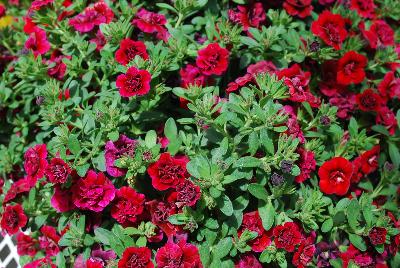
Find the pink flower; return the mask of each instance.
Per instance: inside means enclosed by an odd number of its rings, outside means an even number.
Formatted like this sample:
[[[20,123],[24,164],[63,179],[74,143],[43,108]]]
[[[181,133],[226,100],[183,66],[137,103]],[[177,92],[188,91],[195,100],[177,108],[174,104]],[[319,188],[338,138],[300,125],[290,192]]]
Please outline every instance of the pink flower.
[[[48,75],[59,80],[63,80],[66,70],[66,65],[63,61],[64,58],[71,58],[68,56],[64,56],[60,50],[54,50],[52,53],[48,62],[49,64]]]
[[[135,154],[135,149],[138,142],[129,138],[124,135],[120,135],[119,139],[115,142],[111,141],[106,142],[105,151],[106,169],[108,174],[113,177],[118,177],[122,176],[126,174],[126,170],[115,166],[114,163],[116,160],[124,156],[133,157]]]
[[[94,211],[95,212],[101,212],[107,206],[108,206],[115,196],[115,188],[111,181],[105,177],[105,175],[101,172],[97,174],[93,170],[89,170],[86,177],[79,180],[72,186],[72,196],[73,202],[75,206],[81,209]]]
[[[164,25],[167,23],[166,19],[164,15],[152,12],[147,10],[143,8],[141,8],[136,15],[136,17],[132,22],[132,24],[139,28],[142,32],[147,33],[157,33],[157,38],[162,40],[167,41],[169,34],[167,30]]]
[[[79,14],[73,18],[69,20],[69,25],[73,26],[76,30],[82,33],[89,32],[96,26],[98,26],[103,23],[110,23],[114,17],[114,13],[113,12],[104,1],[101,0],[93,5],[86,8],[84,12]]]
[[[75,208],[75,206],[72,199],[72,194],[71,189],[62,189],[60,185],[55,185],[54,188],[54,193],[51,199],[51,204],[54,209],[58,212],[60,212],[60,213],[69,211]]]
[[[205,86],[209,80],[210,80],[208,76],[204,75],[199,68],[193,65],[189,64],[180,70],[181,82],[181,86],[185,88],[189,87],[191,85],[201,86]]]
[[[45,54],[49,51],[51,46],[50,45],[49,41],[47,39],[46,33],[45,31],[41,29],[36,27],[34,31],[30,34],[29,38],[26,40],[25,44],[25,48],[32,51],[35,57],[39,55]]]
[[[308,151],[302,148],[301,148],[297,151],[300,155],[300,159],[298,165],[301,171],[300,175],[295,178],[296,183],[301,183],[310,178],[311,176],[311,172],[313,172],[316,168],[316,161],[314,157],[314,153],[312,151]]]

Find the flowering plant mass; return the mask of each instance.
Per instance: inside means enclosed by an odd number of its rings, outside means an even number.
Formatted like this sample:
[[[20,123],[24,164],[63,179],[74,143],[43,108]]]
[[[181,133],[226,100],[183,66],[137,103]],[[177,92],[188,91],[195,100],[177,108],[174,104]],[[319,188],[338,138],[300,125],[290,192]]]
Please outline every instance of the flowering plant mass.
[[[1,231],[3,235],[15,235],[21,267],[128,268],[171,268],[350,267],[400,267],[400,186],[400,0],[163,0],[10,0],[0,3],[0,169]]]

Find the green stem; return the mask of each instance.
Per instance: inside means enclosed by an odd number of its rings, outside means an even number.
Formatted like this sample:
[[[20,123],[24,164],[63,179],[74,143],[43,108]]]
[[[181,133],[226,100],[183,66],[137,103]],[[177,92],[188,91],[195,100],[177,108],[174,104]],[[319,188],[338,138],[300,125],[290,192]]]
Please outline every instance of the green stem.
[[[181,23],[183,19],[183,14],[181,13],[179,13],[177,22],[176,23],[174,28],[177,28]]]

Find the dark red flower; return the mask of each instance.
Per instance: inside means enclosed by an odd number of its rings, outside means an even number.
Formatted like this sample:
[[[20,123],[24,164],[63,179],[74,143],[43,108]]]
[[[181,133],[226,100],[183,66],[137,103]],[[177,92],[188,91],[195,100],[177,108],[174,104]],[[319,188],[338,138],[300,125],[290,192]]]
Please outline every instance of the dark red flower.
[[[175,205],[172,203],[170,203],[154,200],[151,201],[146,203],[147,207],[148,205],[148,210],[150,214],[152,223],[153,223],[159,227],[162,231],[166,233],[167,236],[175,235],[178,230],[182,229],[178,226],[175,226],[168,221],[169,216],[173,215],[177,213],[177,209]]]
[[[54,193],[51,199],[51,204],[54,209],[58,212],[60,212],[60,213],[69,211],[75,208],[75,206],[72,199],[72,193],[71,189],[66,188],[62,189],[60,185],[55,185],[54,188]]]
[[[95,43],[96,45],[96,49],[97,51],[101,51],[104,46],[106,45],[107,41],[105,37],[101,31],[100,28],[96,33],[95,37],[91,39],[90,40],[91,43]]]
[[[325,10],[319,15],[318,19],[311,24],[311,30],[313,34],[321,38],[327,45],[331,46],[337,50],[340,49],[343,42],[347,36],[347,32],[345,28],[345,22],[344,18],[340,15],[331,13],[330,11]]]
[[[67,56],[65,56],[60,52],[62,51],[55,49],[52,53],[48,62],[49,66],[48,73],[48,75],[56,79],[61,80],[63,79],[66,71],[66,65],[63,61],[64,58],[71,58]]]
[[[374,90],[370,89],[366,89],[361,93],[356,95],[356,101],[360,110],[365,111],[378,111],[382,106],[383,102],[379,94],[375,93]]]
[[[114,13],[113,12],[104,1],[100,1],[91,6],[87,7],[84,12],[77,15],[69,20],[69,25],[73,26],[76,30],[82,33],[89,32],[94,29],[95,26],[98,26],[103,23],[110,23],[114,17]]]
[[[176,187],[176,191],[171,193],[168,198],[169,203],[170,202],[174,202],[178,208],[180,208],[186,206],[194,206],[199,199],[201,195],[201,191],[199,186],[196,185],[191,181],[187,179]]]
[[[271,236],[270,232],[265,231],[264,227],[263,229],[262,221],[257,210],[253,212],[249,212],[244,214],[242,224],[239,230],[238,231],[239,238],[246,229],[257,233],[257,237],[254,239],[248,242],[254,252],[262,252],[266,247],[270,245],[271,241]]]
[[[29,192],[30,190],[33,186],[27,178],[22,178],[24,179],[20,179],[13,183],[12,183],[10,188],[6,194],[3,201],[3,205],[11,201],[21,194]]]
[[[198,55],[196,60],[196,64],[205,75],[220,75],[226,71],[228,66],[229,56],[229,52],[227,49],[223,48],[217,43],[213,43],[198,51]]]
[[[360,168],[363,173],[363,174],[367,175],[375,171],[378,167],[378,162],[380,150],[380,146],[379,145],[375,145],[372,149],[365,152],[360,156],[361,162],[361,168]]]
[[[166,28],[165,29],[165,25],[167,21],[164,15],[152,12],[147,10],[143,8],[141,8],[136,15],[136,17],[132,22],[132,24],[139,28],[139,29],[145,33],[156,33],[157,38],[162,40],[167,41],[169,34]]]
[[[262,3],[258,2],[252,4],[248,7],[239,5],[236,11],[232,9],[228,10],[228,14],[229,20],[242,26],[244,31],[247,31],[250,27],[254,28],[258,28],[261,24],[265,22],[266,18],[266,14],[264,9]]]
[[[35,256],[38,250],[37,245],[38,245],[38,241],[30,236],[25,234],[21,232],[17,234],[17,251],[18,255],[22,256],[27,255],[32,257]]]
[[[150,88],[151,74],[146,70],[140,70],[134,67],[130,67],[125,74],[122,74],[117,77],[116,85],[119,90],[121,96],[124,97],[140,96],[147,94],[149,92]]]
[[[380,95],[386,101],[395,97],[400,98],[400,78],[395,77],[395,73],[396,72],[393,71],[386,73],[382,81],[379,83],[378,88]]]
[[[57,184],[62,184],[66,182],[68,177],[71,172],[71,170],[68,164],[63,161],[65,160],[55,157],[57,158],[53,158],[47,166],[45,173],[46,178],[52,183]]]
[[[287,222],[282,225],[279,225],[274,228],[273,231],[275,246],[278,248],[282,248],[289,252],[293,252],[295,249],[296,245],[300,244],[302,237],[301,233],[298,226],[293,222]]]
[[[315,251],[316,253],[316,248],[314,244],[313,245],[313,240],[312,238],[308,238],[304,240],[303,240],[297,250],[294,254],[293,256],[292,263],[294,265],[298,268],[302,268],[309,267],[309,263],[312,261]]]
[[[136,223],[139,215],[143,212],[144,207],[145,197],[142,193],[138,193],[133,189],[126,186],[122,186],[116,193],[116,197],[113,203],[111,210],[111,214],[113,218],[117,220],[117,222],[125,226]]]
[[[201,86],[205,86],[209,80],[210,80],[208,76],[204,75],[199,68],[193,65],[189,64],[180,70],[181,81],[181,85],[182,87],[187,88],[191,85]]]
[[[40,228],[40,230],[42,234],[43,235],[39,237],[39,240],[40,248],[46,252],[46,256],[49,257],[56,256],[60,250],[58,246],[58,243],[60,239],[60,235],[58,235],[56,229],[51,226],[45,225]]]
[[[106,169],[108,174],[113,177],[118,177],[122,176],[126,174],[126,169],[116,167],[113,162],[122,157],[134,157],[135,153],[135,150],[137,146],[137,141],[129,138],[124,135],[120,135],[117,141],[113,142],[114,141],[108,141],[105,146],[105,155]]]
[[[301,183],[310,178],[311,177],[311,173],[315,170],[316,166],[316,162],[314,153],[311,151],[305,150],[307,149],[299,148],[298,152],[300,156],[299,162],[297,163],[299,167],[301,172],[299,176],[296,176],[295,180],[297,183]]]
[[[147,171],[152,180],[152,184],[154,188],[161,191],[166,190],[170,188],[176,188],[176,186],[185,181],[185,179],[189,177],[189,175],[186,169],[186,164],[190,161],[186,156],[180,157],[173,157],[168,153],[163,153],[157,161],[148,167]]]
[[[353,167],[351,163],[346,159],[342,157],[335,157],[325,162],[318,170],[318,175],[320,179],[319,184],[321,191],[326,194],[330,194],[345,195],[350,187],[350,180],[353,171]]]
[[[10,235],[12,235],[18,232],[20,228],[24,227],[26,224],[28,219],[24,212],[22,206],[19,204],[13,205],[15,206],[10,205],[6,206],[2,215],[1,220],[1,229],[8,233]]]
[[[353,83],[356,84],[361,83],[365,77],[365,73],[364,69],[367,64],[367,58],[363,55],[359,54],[354,51],[350,51],[345,53],[343,57],[339,59],[338,64],[337,80],[339,84],[345,85],[349,85]]]
[[[157,265],[157,267],[162,268],[174,268],[172,267],[181,268],[201,268],[203,267],[200,260],[200,256],[198,250],[196,246],[188,243],[183,239],[176,243],[171,242],[173,241],[168,241],[163,247],[159,248],[156,254],[155,258]]]
[[[366,253],[361,252],[355,247],[354,247],[351,243],[349,247],[348,247],[346,252],[340,253],[340,256],[343,262],[343,268],[348,268],[349,264],[351,261],[359,267],[366,267],[364,268],[371,267],[375,267],[376,263],[373,257],[370,252],[364,252]]]
[[[42,178],[44,176],[48,163],[46,159],[47,157],[47,152],[46,145],[44,144],[39,144],[27,150],[24,156],[24,169],[28,176],[28,179],[32,185],[34,185],[38,179]]]
[[[262,268],[262,266],[261,264],[255,256],[251,254],[246,254],[242,256],[241,256],[239,261],[235,264],[235,268]]]
[[[375,13],[374,11],[377,6],[375,5],[373,0],[351,0],[350,3],[350,9],[352,10],[356,10],[359,16],[363,17],[364,18],[373,18],[375,17]]]
[[[373,245],[376,245],[385,244],[386,239],[387,231],[385,228],[379,227],[373,227],[370,231],[368,235],[370,240]]]
[[[134,41],[130,39],[123,39],[120,43],[120,48],[116,51],[115,58],[117,62],[123,65],[125,65],[135,58],[135,56],[139,56],[146,60],[148,59],[148,55],[146,50],[146,46],[143,42],[139,41]]]
[[[95,212],[100,212],[114,199],[115,195],[115,188],[111,181],[101,172],[97,174],[93,170],[89,170],[85,178],[79,179],[72,187],[72,198],[75,206],[81,209],[94,211]]]
[[[104,0],[100,0],[92,6],[87,8],[86,10],[90,10],[92,9],[99,14],[99,15],[104,17],[105,19],[105,23],[109,23],[113,20],[114,16],[114,14],[111,8],[106,4]]]
[[[371,48],[375,49],[379,47],[391,46],[395,44],[394,37],[394,32],[392,28],[383,20],[375,20],[367,31],[365,28],[365,23],[362,21],[359,26],[361,31],[363,35],[368,41]]]
[[[286,10],[289,15],[293,16],[297,16],[301,18],[305,18],[311,15],[311,11],[313,10],[313,6],[311,4],[312,0],[286,0],[283,4],[283,8]]]
[[[52,268],[57,268],[57,266],[52,262],[51,258],[46,257],[44,258],[38,259],[26,264],[25,264],[24,268],[41,268],[45,267]]]
[[[396,130],[396,128],[398,125],[396,117],[393,111],[388,108],[387,106],[382,106],[378,111],[376,117],[376,124],[379,124],[385,126],[388,130],[390,135],[394,135]]]
[[[49,51],[51,47],[49,42],[47,39],[46,32],[39,28],[37,26],[26,41],[25,44],[25,48],[32,51],[35,57],[39,55],[45,54]]]
[[[2,4],[0,4],[0,18],[1,18],[6,15],[6,7]]]
[[[46,6],[53,3],[55,1],[53,0],[35,0],[31,3],[30,10],[33,11],[39,10],[44,6]]]
[[[121,258],[118,263],[118,268],[154,268],[154,266],[151,260],[151,250],[146,247],[130,247],[125,249]]]
[[[274,63],[270,61],[268,61],[262,60],[264,61],[260,61],[254,64],[249,65],[247,68],[247,73],[252,75],[254,76],[258,74],[263,73],[275,74],[278,70]]]

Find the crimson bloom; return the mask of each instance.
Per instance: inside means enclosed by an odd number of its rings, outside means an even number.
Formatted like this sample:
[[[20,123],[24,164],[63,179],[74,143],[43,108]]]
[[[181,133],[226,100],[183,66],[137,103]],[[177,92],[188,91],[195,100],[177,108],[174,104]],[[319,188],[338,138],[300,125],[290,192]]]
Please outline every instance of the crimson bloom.
[[[145,197],[142,193],[138,193],[133,189],[126,186],[122,186],[116,193],[116,197],[113,205],[111,211],[111,216],[115,219],[121,224],[125,226],[131,224],[136,223],[139,215],[143,212],[144,206]]]
[[[278,248],[282,248],[289,252],[293,252],[295,248],[301,241],[302,236],[300,231],[298,225],[293,222],[287,222],[282,225],[279,225],[274,228],[273,231],[275,246]]]
[[[311,172],[315,171],[316,166],[316,162],[314,152],[305,150],[306,149],[300,148],[298,151],[300,158],[298,165],[300,169],[301,173],[295,179],[295,180],[298,184],[303,182],[311,177]]]
[[[378,111],[381,107],[383,102],[379,94],[375,93],[374,90],[370,89],[366,89],[361,93],[356,95],[356,101],[360,110],[365,111]]]
[[[66,188],[62,189],[60,185],[56,184],[54,187],[54,193],[51,199],[51,204],[54,209],[58,212],[66,212],[71,210],[75,208],[75,206],[72,199],[72,193],[71,189]]]
[[[62,51],[55,49],[52,53],[48,62],[49,63],[48,74],[50,76],[56,79],[61,80],[62,80],[65,74],[66,70],[66,65],[63,61],[64,58],[71,58],[67,56],[65,56],[60,52]]]
[[[175,202],[176,206],[180,208],[184,206],[194,206],[199,199],[201,195],[201,191],[199,186],[195,185],[192,181],[186,179],[183,183],[179,184],[176,188],[176,192],[173,192],[168,199],[170,201]]]
[[[370,240],[373,245],[377,245],[384,244],[386,240],[387,231],[385,228],[379,227],[373,227],[370,231],[368,235]]]
[[[238,5],[237,10],[232,9],[228,10],[228,16],[231,21],[235,23],[240,24],[243,28],[244,31],[247,31],[250,27],[254,28],[258,28],[266,19],[266,14],[262,4],[263,3],[257,2],[251,5],[247,6]]]
[[[38,245],[38,241],[34,239],[30,236],[25,234],[21,232],[17,234],[17,252],[19,256],[22,256],[27,255],[32,257],[36,254],[38,250],[37,245]]]
[[[151,74],[146,70],[140,70],[134,67],[130,67],[125,74],[122,74],[117,77],[116,85],[119,90],[121,96],[124,97],[140,96],[147,94],[149,92],[150,88]]]
[[[18,232],[20,228],[24,227],[26,224],[28,219],[24,212],[22,206],[19,204],[13,205],[15,206],[10,205],[6,206],[2,215],[1,220],[1,229],[8,233],[10,235],[12,235]]]
[[[186,156],[180,157],[173,157],[168,153],[162,153],[157,161],[148,167],[147,171],[152,180],[152,184],[154,188],[161,191],[166,190],[170,188],[174,188],[185,180],[189,175],[186,169],[186,164],[190,161]]]
[[[330,160],[325,162],[318,170],[318,175],[320,179],[319,184],[321,191],[326,194],[330,194],[345,195],[350,187],[350,179],[352,175],[353,171],[353,167],[351,163],[346,159],[342,157],[335,157]]]
[[[293,265],[294,265],[298,268],[303,268],[308,267],[309,264],[312,260],[316,251],[316,247],[313,243],[313,238],[309,237],[309,238],[303,240],[295,253],[294,253],[292,261]]]
[[[248,254],[241,256],[239,261],[235,264],[235,268],[262,268],[262,266],[261,264],[255,256],[251,254]]]
[[[130,247],[125,249],[121,258],[118,263],[118,268],[154,268],[154,266],[151,260],[151,250],[146,247]]]
[[[350,3],[350,9],[352,10],[356,10],[359,16],[363,17],[364,18],[373,18],[375,17],[375,13],[374,11],[377,6],[375,5],[373,0],[351,0]]]
[[[73,26],[75,29],[81,33],[89,32],[94,29],[95,26],[98,26],[103,23],[110,23],[114,17],[114,13],[113,12],[104,1],[99,1],[93,5],[86,8],[84,12],[77,15],[69,20],[69,25]]]
[[[393,111],[388,108],[389,107],[384,106],[379,109],[376,116],[376,124],[380,124],[386,127],[387,128],[390,135],[394,135],[396,130],[397,125],[398,125],[396,117]]]
[[[198,250],[196,246],[188,243],[183,239],[176,243],[171,242],[173,241],[169,241],[162,247],[157,251],[155,258],[157,265],[157,267],[161,268],[165,267],[166,268],[174,267],[191,268],[199,268],[203,267],[200,260],[200,256]]]
[[[51,182],[55,184],[61,184],[66,182],[69,174],[71,173],[71,170],[68,164],[64,162],[64,160],[56,157],[51,160],[47,167],[45,171],[45,175],[47,179]]]
[[[311,11],[313,10],[313,7],[311,3],[313,1],[309,0],[286,0],[283,4],[283,8],[287,11],[288,14],[292,16],[297,16],[301,18],[305,18],[311,15]]]
[[[115,166],[114,163],[116,160],[124,156],[127,157],[134,157],[137,144],[137,141],[131,139],[124,135],[120,135],[117,141],[113,142],[114,141],[108,141],[105,146],[105,154],[106,170],[109,175],[113,177],[118,177],[122,176],[126,174],[126,170]]]
[[[153,200],[148,202],[147,201],[146,206],[148,207],[150,214],[152,223],[153,223],[159,227],[163,232],[165,232],[167,236],[171,236],[176,234],[178,232],[177,231],[181,230],[180,226],[176,226],[172,224],[168,221],[169,216],[173,215],[177,213],[177,208],[174,203],[158,201],[157,200]]]
[[[51,47],[49,42],[47,39],[46,32],[42,29],[36,27],[29,37],[26,41],[25,44],[25,48],[32,51],[35,57],[45,54],[49,51]]]
[[[379,47],[391,46],[395,44],[394,37],[394,32],[392,28],[383,20],[377,20],[372,23],[372,24],[369,29],[370,30],[365,30],[365,23],[363,22],[360,23],[360,29],[364,37],[368,40],[370,47],[375,49]]]
[[[6,11],[6,7],[2,4],[0,4],[0,17],[1,19],[4,15],[5,17]]]
[[[226,71],[228,66],[229,56],[229,52],[227,49],[223,48],[217,43],[213,43],[198,51],[198,55],[196,60],[196,64],[205,75],[220,75]]]
[[[148,55],[146,50],[146,46],[143,42],[139,41],[134,41],[130,39],[123,39],[120,43],[120,47],[116,52],[115,57],[117,62],[123,65],[125,65],[135,58],[135,56],[139,56],[146,60],[148,59]]]
[[[28,179],[32,185],[34,185],[38,179],[42,178],[44,176],[48,163],[46,159],[47,157],[47,152],[46,145],[44,144],[39,144],[27,150],[24,156],[24,169],[28,176]]]
[[[100,212],[114,199],[115,195],[115,188],[111,181],[101,172],[97,174],[93,170],[89,170],[86,177],[78,180],[72,187],[72,196],[73,202],[75,206],[81,209],[94,211],[95,212]]]
[[[340,15],[331,13],[330,11],[325,10],[319,15],[318,19],[311,24],[311,30],[313,34],[321,38],[327,45],[331,46],[337,50],[340,49],[343,42],[347,36],[347,32],[345,28],[345,22],[344,18]]]
[[[343,57],[339,59],[338,64],[337,80],[339,84],[345,85],[349,85],[353,83],[356,84],[361,83],[365,77],[365,73],[364,69],[367,64],[367,59],[365,56],[354,51],[350,51],[345,53]]]
[[[393,71],[386,73],[382,81],[379,83],[378,88],[379,93],[382,98],[387,101],[388,100],[394,98],[396,95],[399,99],[400,97],[400,78],[395,77],[395,73],[396,72]]]
[[[253,212],[249,212],[244,214],[242,224],[239,230],[238,231],[239,238],[246,229],[257,233],[257,237],[254,239],[248,242],[254,252],[262,252],[271,242],[271,236],[270,232],[268,232],[263,228],[262,221],[257,210]]]
[[[164,15],[152,12],[147,10],[143,8],[141,8],[136,15],[136,17],[132,22],[132,24],[139,28],[142,32],[147,33],[156,33],[157,38],[162,40],[167,41],[169,34],[166,28],[165,29],[165,25],[167,21]]]
[[[191,85],[201,86],[205,86],[209,80],[210,80],[208,76],[204,75],[199,68],[193,65],[189,64],[183,68],[179,71],[181,78],[181,86],[185,88],[187,88]]]
[[[46,6],[51,4],[55,1],[53,0],[34,0],[31,4],[30,8],[31,12],[33,10],[39,10],[44,6]]]
[[[60,237],[57,233],[56,229],[51,226],[45,225],[40,228],[40,230],[42,234],[43,235],[39,237],[39,243],[42,250],[45,250],[46,254],[47,257],[56,256],[60,250],[58,244]]]

